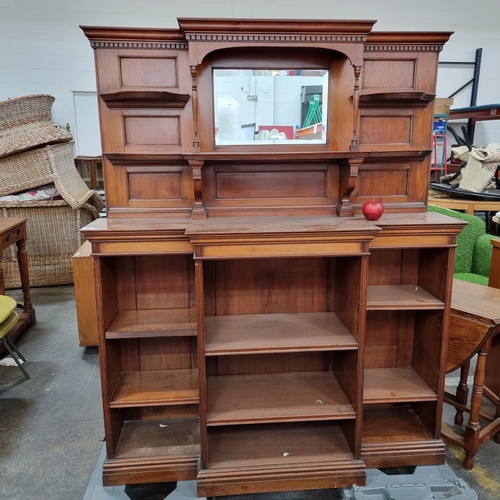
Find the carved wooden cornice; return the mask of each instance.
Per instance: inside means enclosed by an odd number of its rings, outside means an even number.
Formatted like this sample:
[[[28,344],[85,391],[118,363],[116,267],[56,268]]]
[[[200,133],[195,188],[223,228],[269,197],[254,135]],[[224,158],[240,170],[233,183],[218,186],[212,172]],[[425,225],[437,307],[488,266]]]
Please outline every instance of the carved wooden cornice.
[[[175,29],[135,28],[107,27],[96,27],[80,26],[89,40],[92,48],[107,49],[123,48],[130,49],[150,49],[154,50],[163,49],[188,50],[188,45],[184,36],[180,30]]]
[[[187,34],[229,34],[245,36],[250,34],[254,35],[265,34],[282,35],[286,34],[298,36],[312,34],[322,35],[326,34],[335,35],[345,35],[354,34],[367,36],[376,21],[364,20],[360,21],[346,20],[317,20],[285,19],[207,19],[179,18],[178,22],[182,31]]]
[[[200,41],[225,42],[230,41],[254,43],[265,42],[263,43],[272,42],[309,43],[336,43],[340,42],[347,43],[363,43],[366,37],[359,35],[284,35],[276,34],[258,35],[236,34],[206,34],[189,34],[185,36],[188,41]]]
[[[187,43],[167,42],[129,42],[121,41],[117,42],[111,41],[91,41],[90,44],[92,48],[107,49],[123,48],[130,49],[160,49],[183,50],[189,49]]]
[[[367,38],[365,46],[365,52],[440,52],[445,44],[449,39],[453,32],[370,32]]]
[[[251,20],[239,19],[178,19],[179,24],[187,40],[191,42],[227,42],[250,43],[267,43],[271,42],[286,43],[363,43],[371,29],[375,21],[331,21],[309,20],[271,20],[255,19]]]

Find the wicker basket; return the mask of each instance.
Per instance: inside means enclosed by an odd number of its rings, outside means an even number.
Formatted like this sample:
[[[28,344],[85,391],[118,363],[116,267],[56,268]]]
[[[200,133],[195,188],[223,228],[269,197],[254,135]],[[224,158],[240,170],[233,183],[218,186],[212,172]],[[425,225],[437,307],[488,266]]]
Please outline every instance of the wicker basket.
[[[49,95],[39,94],[19,97],[0,102],[0,158],[37,147],[71,140],[73,136],[67,131],[55,127],[52,121],[51,110],[55,98]]]
[[[27,248],[29,267],[30,287],[69,284],[73,283],[72,256],[85,240],[79,230],[83,227],[99,217],[99,207],[98,194],[94,194],[80,209],[74,209],[65,201],[28,201],[12,203],[0,203],[0,217],[27,217]],[[4,281],[6,289],[21,288],[15,245],[9,247],[4,251],[3,258]]]
[[[93,194],[78,173],[74,161],[74,142],[67,142],[35,149],[0,159],[0,196],[9,195],[48,184],[54,183],[60,195],[74,208],[80,208]]]

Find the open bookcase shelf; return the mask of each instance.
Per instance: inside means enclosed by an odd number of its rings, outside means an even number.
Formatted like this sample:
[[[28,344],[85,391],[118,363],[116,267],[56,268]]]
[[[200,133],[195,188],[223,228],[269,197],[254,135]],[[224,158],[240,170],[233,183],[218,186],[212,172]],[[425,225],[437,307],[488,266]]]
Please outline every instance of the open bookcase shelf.
[[[401,368],[374,368],[365,370],[364,379],[364,404],[371,404],[420,401],[435,401],[437,396],[415,371],[412,367],[403,367]]]
[[[151,337],[176,336],[196,336],[196,309],[155,309],[153,310],[127,310],[118,312],[113,321],[106,331],[106,339],[131,338],[142,337],[147,336]]]
[[[208,497],[364,485],[366,468],[443,463],[440,422],[454,252],[462,222],[426,210],[438,55],[451,33],[373,32],[373,21],[317,20],[211,19],[182,18],[177,29],[83,27],[95,51],[107,216],[82,229],[91,246],[95,280],[106,455],[102,472],[104,486],[157,481],[197,480],[197,495]],[[234,140],[225,134],[221,99],[228,94],[238,103],[241,118],[266,107],[234,134]],[[294,139],[292,130],[304,124],[309,102],[302,99],[303,92],[322,105],[313,132]],[[384,214],[376,222],[363,218],[362,205],[375,198],[384,204]],[[287,137],[258,141],[260,131],[274,128]],[[259,92],[256,100],[241,91],[241,77]],[[271,95],[291,96],[286,112]]]
[[[206,344],[205,351],[207,356],[214,356],[228,354],[243,354],[273,352],[315,351],[338,350],[350,350],[358,348],[358,344],[349,331],[339,319],[335,313],[318,312],[316,313],[290,313],[217,316],[207,317],[205,321],[206,335]],[[307,338],[303,333],[308,332]]]
[[[415,285],[369,285],[367,288],[367,310],[391,310],[398,309],[405,310],[412,309],[419,310],[444,309],[444,303],[436,298],[419,286]]]
[[[207,413],[207,426],[231,425],[262,422],[307,421],[330,420],[356,418],[355,411],[332,372],[291,372],[289,373],[279,373],[208,377],[207,383],[208,398]]]
[[[154,457],[167,457],[173,455],[196,455],[199,451],[199,423],[197,418],[189,419],[176,419],[129,421],[124,422],[115,455],[117,459],[125,458]]]
[[[164,370],[129,372],[122,373],[110,403],[110,408],[119,408],[143,406],[154,406],[188,404],[195,404],[199,403],[198,392],[198,371],[189,369],[179,370]]]

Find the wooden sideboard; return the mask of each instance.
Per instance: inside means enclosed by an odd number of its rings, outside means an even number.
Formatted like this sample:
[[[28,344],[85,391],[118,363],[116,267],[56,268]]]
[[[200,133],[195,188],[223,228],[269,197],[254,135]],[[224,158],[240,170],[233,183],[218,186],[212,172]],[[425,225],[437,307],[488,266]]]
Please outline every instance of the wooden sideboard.
[[[91,244],[96,284],[98,330],[107,457],[102,468],[104,485],[196,479],[200,496],[341,487],[365,483],[365,468],[444,463],[445,451],[440,435],[452,276],[456,238],[464,223],[426,210],[437,57],[451,33],[373,32],[373,21],[343,21],[179,19],[179,29],[83,28],[95,52],[108,217],[82,229]],[[294,125],[290,112],[301,108],[301,87],[320,86],[322,107],[313,139],[291,137],[261,142],[258,137],[241,138],[238,123],[269,129],[272,108],[276,127]],[[362,204],[375,198],[383,201],[386,210],[380,221],[368,221],[361,215]]]

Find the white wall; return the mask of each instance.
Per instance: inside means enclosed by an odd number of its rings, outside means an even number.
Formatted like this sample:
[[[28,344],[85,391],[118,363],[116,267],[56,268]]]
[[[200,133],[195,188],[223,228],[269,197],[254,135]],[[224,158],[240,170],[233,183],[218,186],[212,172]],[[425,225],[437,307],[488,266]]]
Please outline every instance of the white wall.
[[[0,100],[34,93],[49,93],[56,98],[53,108],[54,121],[63,125],[69,123],[73,130],[75,126],[73,92],[95,92],[93,52],[78,25],[177,28],[177,17],[299,18],[336,19],[377,19],[375,30],[455,31],[441,56],[442,60],[473,60],[476,47],[483,47],[483,61],[479,89],[478,104],[500,102],[500,79],[497,62],[500,58],[500,32],[497,26],[500,15],[500,2],[496,0],[422,0],[416,1],[394,0],[361,0],[349,2],[337,2],[329,0],[251,0],[133,0],[0,0]],[[469,69],[440,69],[438,91],[439,97],[446,97],[472,76]],[[477,126],[476,142],[500,142],[500,120]],[[470,93],[465,92],[456,100],[459,105],[468,105]]]

